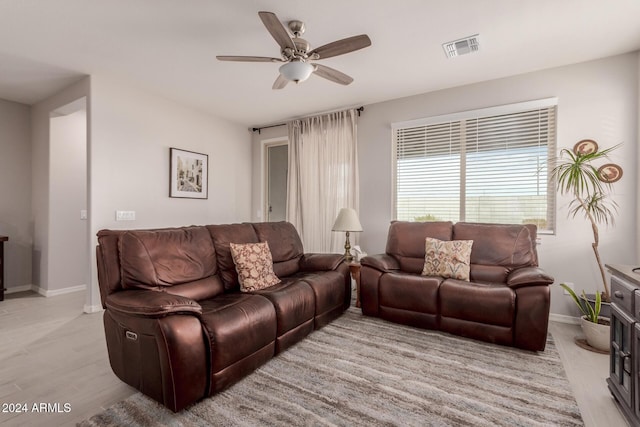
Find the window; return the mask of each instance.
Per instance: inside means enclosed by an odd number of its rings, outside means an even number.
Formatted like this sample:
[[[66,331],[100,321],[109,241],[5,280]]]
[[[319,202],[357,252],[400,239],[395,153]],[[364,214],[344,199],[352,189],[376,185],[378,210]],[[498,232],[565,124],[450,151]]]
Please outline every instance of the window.
[[[555,135],[556,99],[548,99],[394,124],[394,203],[396,219],[408,221],[437,221],[442,220],[499,223],[536,223],[541,233],[554,231],[555,207],[555,190],[548,178],[549,165],[555,155]]]

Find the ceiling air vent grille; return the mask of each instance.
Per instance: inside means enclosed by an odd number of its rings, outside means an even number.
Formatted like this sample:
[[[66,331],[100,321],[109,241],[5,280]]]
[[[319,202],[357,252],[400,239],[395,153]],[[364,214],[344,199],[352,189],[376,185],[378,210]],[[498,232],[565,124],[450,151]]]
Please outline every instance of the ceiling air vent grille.
[[[477,52],[479,49],[479,35],[477,34],[465,38],[449,42],[443,44],[443,48],[447,57],[451,58],[471,53]]]

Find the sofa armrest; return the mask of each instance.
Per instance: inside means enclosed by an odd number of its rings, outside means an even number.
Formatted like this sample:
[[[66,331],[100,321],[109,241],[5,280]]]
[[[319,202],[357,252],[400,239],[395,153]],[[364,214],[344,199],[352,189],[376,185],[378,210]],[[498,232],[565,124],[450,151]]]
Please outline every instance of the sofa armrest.
[[[202,308],[196,301],[182,296],[170,294],[165,292],[145,290],[128,290],[110,294],[106,300],[106,308],[126,315],[145,317],[162,317],[173,314],[190,314],[199,316],[202,312]]]
[[[389,255],[385,254],[378,254],[376,255],[369,255],[365,257],[360,260],[361,265],[365,265],[373,268],[383,272],[387,272],[401,269],[396,259]]]
[[[554,282],[554,278],[548,275],[545,271],[538,267],[524,267],[512,271],[507,278],[507,284],[510,288],[515,289],[528,286],[549,285]]]
[[[303,271],[324,271],[335,270],[344,260],[344,256],[339,254],[308,253],[304,254],[300,260],[300,269]]]

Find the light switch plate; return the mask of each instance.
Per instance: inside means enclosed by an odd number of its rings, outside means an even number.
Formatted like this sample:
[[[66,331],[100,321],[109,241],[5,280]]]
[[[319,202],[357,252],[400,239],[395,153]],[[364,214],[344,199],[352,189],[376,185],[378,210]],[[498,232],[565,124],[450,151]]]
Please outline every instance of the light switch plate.
[[[80,211],[80,219],[83,220],[87,220],[88,216],[87,218],[87,210],[84,210],[84,209]]]
[[[136,219],[135,216],[135,211],[123,211],[117,210],[116,213],[116,221],[132,221]]]

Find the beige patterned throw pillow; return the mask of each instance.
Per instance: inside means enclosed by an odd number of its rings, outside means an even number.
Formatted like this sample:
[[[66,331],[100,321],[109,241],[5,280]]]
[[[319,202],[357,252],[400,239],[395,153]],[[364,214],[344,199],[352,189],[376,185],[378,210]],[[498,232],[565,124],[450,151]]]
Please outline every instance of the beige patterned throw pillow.
[[[272,257],[267,241],[260,243],[238,244],[230,243],[231,254],[238,274],[238,278],[242,292],[250,292],[266,288],[274,285],[280,283],[280,279],[274,274],[273,267]]]
[[[436,239],[427,237],[425,244],[425,262],[422,275],[437,276],[462,280],[469,281],[470,269],[470,257],[473,240],[463,240],[443,241]]]

